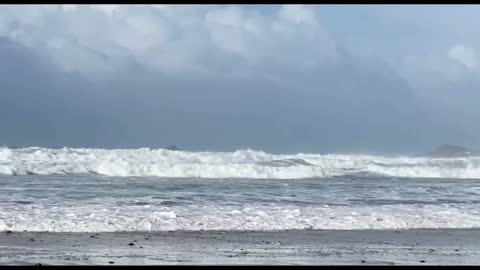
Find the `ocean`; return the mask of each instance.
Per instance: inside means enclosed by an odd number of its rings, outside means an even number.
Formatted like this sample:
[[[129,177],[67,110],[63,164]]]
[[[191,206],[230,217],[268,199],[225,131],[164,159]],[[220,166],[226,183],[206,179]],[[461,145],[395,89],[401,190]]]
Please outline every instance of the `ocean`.
[[[168,231],[270,231],[293,230],[370,230],[480,228],[480,157],[452,158],[408,157],[404,156],[389,157],[366,155],[324,155],[316,154],[274,155],[260,151],[246,150],[231,152],[190,152],[159,149],[51,149],[34,147],[19,149],[0,148],[0,231],[57,232],[145,232]]]

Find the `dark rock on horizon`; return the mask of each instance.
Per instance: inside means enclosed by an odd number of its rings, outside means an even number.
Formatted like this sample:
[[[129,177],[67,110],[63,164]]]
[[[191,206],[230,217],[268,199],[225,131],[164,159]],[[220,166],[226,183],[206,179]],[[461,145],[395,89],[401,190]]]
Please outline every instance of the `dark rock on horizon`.
[[[430,156],[435,157],[467,157],[472,155],[474,153],[471,150],[461,146],[451,145],[449,145],[445,144],[437,147],[430,153]]]
[[[171,145],[165,148],[168,150],[175,151],[179,151],[180,149],[175,145]]]

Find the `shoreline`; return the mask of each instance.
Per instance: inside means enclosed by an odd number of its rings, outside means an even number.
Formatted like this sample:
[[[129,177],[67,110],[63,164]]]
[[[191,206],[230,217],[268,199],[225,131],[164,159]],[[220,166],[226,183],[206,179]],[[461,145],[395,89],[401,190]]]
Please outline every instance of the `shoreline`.
[[[149,265],[172,264],[201,264],[205,265],[220,264],[276,264],[311,265],[322,264],[355,265],[359,264],[372,265],[376,264],[391,265],[395,264],[414,265],[428,264],[439,265],[480,264],[480,229],[409,229],[404,230],[305,230],[267,231],[204,231],[116,232],[69,233],[65,232],[0,232],[0,264],[15,265],[51,264],[74,265]]]

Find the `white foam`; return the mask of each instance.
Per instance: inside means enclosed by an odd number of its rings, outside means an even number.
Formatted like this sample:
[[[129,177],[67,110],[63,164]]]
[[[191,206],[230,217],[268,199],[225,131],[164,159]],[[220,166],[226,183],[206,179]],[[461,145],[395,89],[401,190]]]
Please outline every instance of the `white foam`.
[[[424,228],[480,228],[480,214],[477,209],[453,207],[438,205],[421,206],[415,205],[390,205],[361,207],[345,206],[330,207],[326,206],[297,208],[293,206],[274,206],[246,205],[242,207],[212,206],[167,207],[143,206],[137,206],[119,207],[95,205],[51,207],[43,206],[12,206],[1,210],[0,215],[0,230],[25,231],[76,232],[148,231],[189,230],[254,230],[258,231],[304,229],[353,230],[358,229],[401,229]]]
[[[480,157],[438,159],[423,157],[389,157],[362,155],[325,155],[311,154],[277,155],[269,154],[261,151],[245,150],[230,152],[196,152],[174,151],[159,149],[154,150],[146,148],[129,150],[81,149],[64,148],[60,149],[51,149],[34,147],[21,149],[0,148],[0,174],[13,175],[35,174],[39,175],[62,174],[98,174],[108,176],[139,176],[221,178],[252,178],[275,179],[293,179],[336,176],[355,174],[367,174],[400,177],[457,178],[480,178]]]

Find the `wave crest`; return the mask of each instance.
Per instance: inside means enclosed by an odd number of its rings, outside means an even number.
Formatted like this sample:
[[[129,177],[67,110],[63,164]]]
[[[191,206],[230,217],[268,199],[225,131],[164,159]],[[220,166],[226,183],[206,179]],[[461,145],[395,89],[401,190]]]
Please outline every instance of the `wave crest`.
[[[456,158],[401,157],[389,157],[365,155],[329,155],[310,154],[276,155],[248,149],[231,152],[192,152],[145,148],[137,149],[117,149],[113,150],[99,149],[75,149],[71,148],[53,149],[32,147],[19,149],[0,148],[0,174],[11,175],[24,175],[31,174],[40,175],[63,174],[96,174],[108,176],[131,176],[142,177],[147,176],[170,177],[221,178],[293,179],[355,175],[369,175],[399,177],[454,178],[480,178],[480,157]]]

